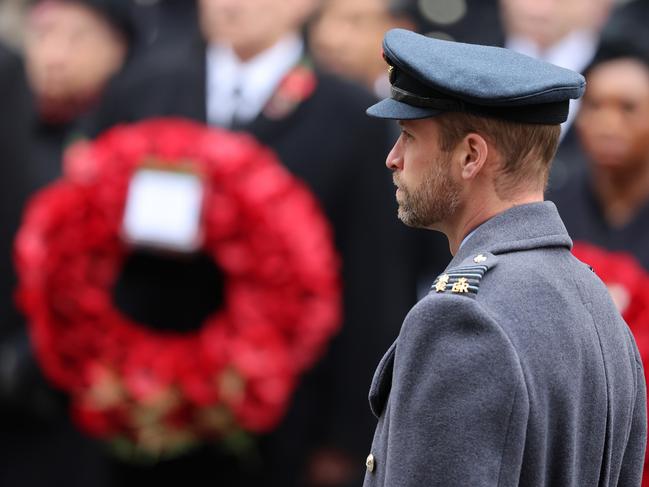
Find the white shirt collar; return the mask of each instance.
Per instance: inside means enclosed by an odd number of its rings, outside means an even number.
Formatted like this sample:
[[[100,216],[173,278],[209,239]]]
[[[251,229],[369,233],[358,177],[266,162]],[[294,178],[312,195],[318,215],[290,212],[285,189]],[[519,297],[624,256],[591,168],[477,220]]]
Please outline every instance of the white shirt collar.
[[[257,117],[271,97],[284,77],[299,61],[303,54],[304,47],[303,42],[297,34],[291,33],[283,38],[270,48],[247,61],[241,62],[229,45],[209,44],[206,55],[207,59],[207,118],[209,123],[224,126],[230,126],[235,118],[239,122],[249,122]]]
[[[586,30],[577,30],[569,34],[552,46],[544,50],[540,49],[536,43],[522,36],[512,36],[507,39],[505,47],[523,54],[552,63],[558,66],[578,72],[582,72],[593,59],[598,45],[598,37],[596,33]],[[571,125],[578,111],[579,105],[579,100],[571,100],[569,116],[562,126],[562,138]]]

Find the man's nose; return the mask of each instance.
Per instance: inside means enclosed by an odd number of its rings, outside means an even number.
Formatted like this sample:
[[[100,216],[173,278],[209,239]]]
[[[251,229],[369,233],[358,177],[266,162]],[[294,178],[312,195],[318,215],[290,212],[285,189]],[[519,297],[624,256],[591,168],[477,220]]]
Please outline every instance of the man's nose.
[[[401,135],[388,155],[385,163],[387,168],[393,171],[400,169],[402,169],[403,165],[402,137]]]

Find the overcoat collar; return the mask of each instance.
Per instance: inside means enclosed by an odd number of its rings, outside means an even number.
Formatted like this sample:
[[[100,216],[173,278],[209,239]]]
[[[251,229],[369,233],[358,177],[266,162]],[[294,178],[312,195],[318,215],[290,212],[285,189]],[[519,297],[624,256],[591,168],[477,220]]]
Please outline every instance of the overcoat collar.
[[[540,202],[516,206],[497,215],[480,225],[466,242],[461,247],[450,263],[448,268],[455,267],[470,257],[486,251],[496,255],[511,252],[548,247],[564,247],[568,249],[572,249],[572,242],[555,206],[551,201]]]

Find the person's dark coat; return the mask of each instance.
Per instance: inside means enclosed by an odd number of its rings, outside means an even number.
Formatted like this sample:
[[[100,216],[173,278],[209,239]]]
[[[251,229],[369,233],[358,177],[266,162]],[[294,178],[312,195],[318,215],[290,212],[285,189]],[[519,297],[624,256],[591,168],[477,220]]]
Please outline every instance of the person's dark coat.
[[[58,172],[58,168],[43,174],[40,170],[45,168],[34,163],[38,157],[33,138],[33,115],[32,102],[22,63],[17,55],[0,45],[0,161],[1,167],[0,186],[0,441],[0,485],[8,487],[84,487],[89,485],[103,487],[106,475],[103,455],[98,452],[99,446],[81,435],[72,425],[68,418],[64,399],[47,385],[35,362],[24,325],[24,320],[14,304],[14,295],[17,278],[14,270],[12,252],[14,237],[20,223],[23,208],[33,191]]]
[[[2,108],[0,112],[0,162],[2,172],[0,198],[0,256],[0,307],[3,311],[3,318],[0,325],[0,338],[15,331],[17,316],[8,317],[7,314],[12,307],[11,292],[14,280],[7,277],[13,274],[11,262],[11,244],[14,232],[18,225],[20,211],[28,184],[26,173],[30,159],[30,136],[29,132],[30,110],[29,105],[30,99],[21,59],[11,51],[0,44],[0,101]]]
[[[615,226],[610,224],[605,217],[604,206],[595,193],[592,180],[588,171],[585,167],[584,170],[578,173],[559,191],[550,192],[546,197],[555,203],[570,234],[575,242],[584,242],[596,245],[608,250],[628,252],[636,258],[645,269],[649,271],[649,203],[645,203],[638,208],[632,219],[622,226]]]

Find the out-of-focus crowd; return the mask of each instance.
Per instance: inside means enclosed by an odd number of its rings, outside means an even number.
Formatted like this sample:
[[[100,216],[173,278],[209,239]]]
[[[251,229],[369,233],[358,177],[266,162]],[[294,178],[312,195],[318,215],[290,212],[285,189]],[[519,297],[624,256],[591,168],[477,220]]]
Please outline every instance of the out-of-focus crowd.
[[[573,240],[631,254],[648,273],[649,269],[649,1],[579,0],[95,0],[4,0],[0,5],[0,240],[0,486],[78,486],[185,485],[342,487],[360,485],[374,424],[366,399],[374,368],[396,335],[406,312],[451,258],[443,237],[405,228],[397,220],[390,175],[382,164],[399,131],[394,123],[365,118],[364,111],[376,97],[389,96],[390,86],[380,47],[383,35],[389,28],[405,28],[448,40],[502,46],[583,73],[588,82],[584,99],[573,103],[550,178],[547,197],[556,203]],[[13,301],[17,281],[11,250],[26,205],[37,191],[63,176],[65,148],[75,141],[95,137],[113,126],[161,116],[185,117],[205,124],[248,133],[273,149],[287,169],[305,182],[318,199],[333,228],[335,245],[342,259],[343,307],[342,330],[332,341],[327,353],[303,379],[282,422],[273,432],[259,437],[255,460],[244,460],[210,443],[169,459],[144,462],[121,458],[71,425],[65,395],[43,379],[24,320]],[[153,327],[168,329],[182,322],[183,330],[199,328],[204,315],[186,310],[211,310],[213,295],[199,291],[215,281],[201,260],[180,260],[165,253],[143,253],[126,262],[117,291],[120,309]],[[300,66],[313,88],[298,94],[284,91]]]

